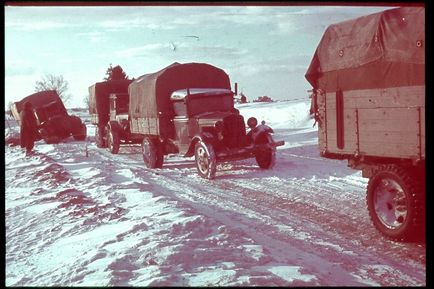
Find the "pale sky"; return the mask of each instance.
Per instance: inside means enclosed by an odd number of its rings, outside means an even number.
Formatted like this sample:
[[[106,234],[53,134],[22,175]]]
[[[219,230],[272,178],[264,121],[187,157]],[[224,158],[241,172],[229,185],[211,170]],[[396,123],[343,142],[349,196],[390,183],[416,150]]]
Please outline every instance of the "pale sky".
[[[225,70],[229,75],[232,86],[237,82],[239,91],[244,93],[250,101],[266,94],[274,100],[307,98],[310,86],[304,77],[318,43],[328,25],[361,16],[393,8],[385,6],[338,7],[334,6],[89,6],[43,7],[5,6],[5,108],[10,101],[17,101],[34,92],[35,83],[46,74],[61,75],[68,81],[71,100],[65,104],[68,108],[85,107],[84,99],[88,92],[88,87],[103,80],[109,64],[121,66],[130,78],[157,71],[174,62],[200,62],[212,64]]]

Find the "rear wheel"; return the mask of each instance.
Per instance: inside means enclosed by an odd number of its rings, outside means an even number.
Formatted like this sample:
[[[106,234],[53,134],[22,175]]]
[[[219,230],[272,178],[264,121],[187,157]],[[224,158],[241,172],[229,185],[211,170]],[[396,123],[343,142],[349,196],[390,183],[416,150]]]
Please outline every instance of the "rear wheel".
[[[108,146],[107,144],[108,149],[112,154],[116,154],[119,152],[120,144],[119,133],[109,128],[107,132],[107,138]]]
[[[216,169],[216,158],[214,150],[212,145],[200,141],[195,144],[195,160],[197,169],[200,176],[207,179],[212,179],[215,177]]]
[[[276,148],[273,144],[273,140],[270,134],[266,134],[268,135],[264,135],[264,139],[262,145],[261,143],[255,153],[255,156],[258,166],[263,169],[270,169],[274,166],[275,162],[276,154]]]
[[[144,162],[147,168],[161,168],[163,164],[164,158],[164,157],[160,143],[156,138],[145,137],[142,142],[142,153]]]
[[[423,188],[422,179],[417,177],[408,170],[395,165],[383,165],[378,168],[368,182],[367,195],[367,205],[371,220],[376,228],[384,235],[394,240],[403,241],[417,240],[424,236],[425,216],[425,189]]]

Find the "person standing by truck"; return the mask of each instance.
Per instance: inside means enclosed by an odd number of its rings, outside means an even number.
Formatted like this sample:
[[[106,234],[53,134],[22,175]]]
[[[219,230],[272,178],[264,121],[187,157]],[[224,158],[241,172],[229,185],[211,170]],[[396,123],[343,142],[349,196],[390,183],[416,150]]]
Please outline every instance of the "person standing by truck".
[[[34,143],[38,138],[39,133],[36,118],[33,111],[33,105],[28,101],[24,103],[24,109],[20,113],[21,124],[20,125],[20,143],[21,147],[26,149],[26,156],[30,155],[34,146]]]

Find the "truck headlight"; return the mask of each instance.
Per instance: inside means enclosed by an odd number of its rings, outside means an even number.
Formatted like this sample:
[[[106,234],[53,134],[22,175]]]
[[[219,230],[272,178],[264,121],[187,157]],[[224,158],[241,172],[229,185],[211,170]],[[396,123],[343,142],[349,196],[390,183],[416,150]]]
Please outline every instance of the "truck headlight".
[[[252,129],[256,127],[258,122],[257,123],[257,119],[254,117],[250,117],[247,121],[247,123],[248,127]]]
[[[223,132],[224,127],[223,122],[219,120],[220,121],[217,121],[214,125],[215,130],[218,132]]]
[[[219,120],[220,121],[218,121],[214,124],[215,132],[216,130],[218,140],[221,141],[223,140],[223,134],[224,126],[223,122]]]

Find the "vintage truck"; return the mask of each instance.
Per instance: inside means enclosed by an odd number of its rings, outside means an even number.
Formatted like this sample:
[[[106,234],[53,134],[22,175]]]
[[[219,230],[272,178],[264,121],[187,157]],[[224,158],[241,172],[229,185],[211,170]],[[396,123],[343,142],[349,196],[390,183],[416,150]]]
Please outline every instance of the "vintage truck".
[[[136,134],[132,134],[130,130],[130,125],[128,112],[129,102],[128,86],[133,80],[113,80],[96,83],[89,87],[89,112],[91,116],[91,123],[96,125],[96,130],[95,135],[97,147],[106,148],[113,154],[118,154],[121,144],[140,144],[144,136]]]
[[[18,102],[14,102],[11,106],[11,113],[17,121],[20,121],[20,113],[24,107],[24,103],[28,101],[32,104],[41,138],[47,143],[57,143],[66,138],[71,136],[76,140],[85,140],[87,133],[87,129],[85,125],[78,116],[69,115],[61,99],[55,90],[48,90],[32,94],[24,98]]]
[[[276,146],[283,145],[283,142],[275,142],[272,137],[273,130],[264,123],[257,125],[257,120],[252,117],[246,122],[250,128],[247,133],[245,119],[234,106],[234,94],[231,90],[229,76],[221,69],[205,63],[175,63],[157,72],[143,75],[132,82],[129,86],[129,92],[130,100],[129,111],[132,133],[143,135],[142,148],[143,158],[147,168],[161,168],[166,154],[179,154],[185,157],[194,157],[199,176],[210,180],[215,177],[217,162],[232,159],[240,159],[254,157],[261,168],[269,169],[273,167],[275,160]]]
[[[351,168],[362,170],[363,177],[369,178],[367,189],[367,206],[372,222],[381,233],[394,240],[414,240],[425,234],[425,14],[424,7],[404,7],[384,11],[331,25],[327,28],[318,46],[305,76],[313,88],[311,111],[319,125],[318,135],[320,153],[323,157],[337,159],[347,159]]]

